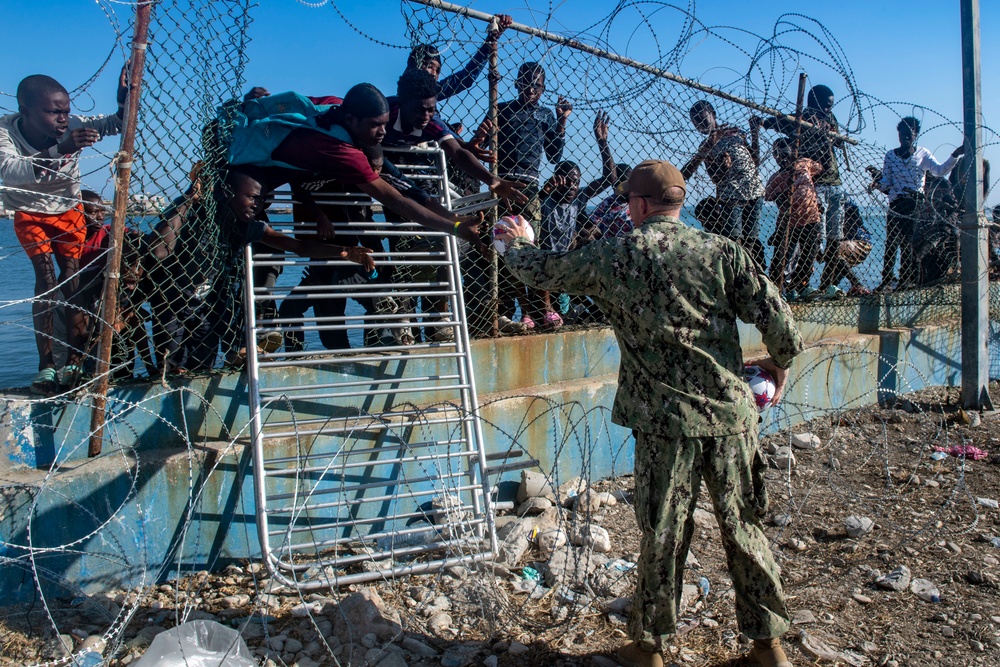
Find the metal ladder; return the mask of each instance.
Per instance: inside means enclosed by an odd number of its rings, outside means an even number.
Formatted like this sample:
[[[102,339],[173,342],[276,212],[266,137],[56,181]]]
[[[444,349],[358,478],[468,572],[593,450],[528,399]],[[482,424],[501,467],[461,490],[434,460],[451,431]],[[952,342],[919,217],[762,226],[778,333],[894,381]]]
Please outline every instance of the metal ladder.
[[[496,550],[489,471],[479,418],[459,264],[459,249],[455,237],[407,223],[356,221],[371,199],[360,193],[315,194],[316,203],[345,212],[332,220],[338,235],[353,234],[372,249],[380,277],[370,280],[346,260],[317,260],[246,248],[244,306],[247,348],[247,372],[258,534],[264,562],[273,578],[303,591],[433,570],[455,564],[491,558]],[[489,207],[488,194],[453,200],[442,150],[433,146],[386,152],[405,174],[438,195],[444,206],[457,213]],[[358,299],[373,313],[284,318],[261,308],[264,303],[288,299],[330,304],[344,298]],[[284,351],[275,348],[276,332],[290,329],[354,335],[349,349]],[[300,288],[255,285],[255,268],[332,270],[339,281]],[[446,308],[433,316],[415,313],[417,295],[427,305],[429,297],[444,301]],[[383,334],[376,346],[359,346],[366,329]],[[307,233],[302,223],[273,224],[286,233]],[[418,331],[422,323],[426,337],[411,344],[401,332]],[[396,252],[385,252],[382,239],[393,239]],[[443,330],[454,334],[434,337],[429,335]],[[257,346],[270,335],[270,345]]]

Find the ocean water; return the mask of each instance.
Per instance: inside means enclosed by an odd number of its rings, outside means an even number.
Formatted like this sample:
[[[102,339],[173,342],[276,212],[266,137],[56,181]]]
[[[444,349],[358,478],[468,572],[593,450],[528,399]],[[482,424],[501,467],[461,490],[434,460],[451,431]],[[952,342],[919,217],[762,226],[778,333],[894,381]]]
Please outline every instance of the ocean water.
[[[27,386],[37,370],[38,361],[31,318],[31,305],[29,300],[33,294],[33,274],[30,263],[14,235],[12,220],[0,218],[0,388]],[[879,283],[884,243],[880,237],[884,236],[884,218],[880,209],[865,211],[865,223],[874,238],[874,247],[867,260],[854,270],[869,288]],[[762,240],[767,240],[774,228],[775,212],[769,204],[762,214]],[[301,277],[301,269],[287,267],[278,280],[278,286],[295,286]],[[306,349],[322,349],[316,332],[310,331],[306,333]],[[348,301],[348,315],[359,315],[363,312],[354,301]],[[688,208],[682,216],[690,224],[697,226]],[[361,331],[353,332],[352,344],[359,347]],[[275,222],[289,221],[291,216],[272,216]],[[772,249],[765,245],[768,264],[771,259]],[[814,286],[818,283],[820,270],[816,270],[813,277]]]

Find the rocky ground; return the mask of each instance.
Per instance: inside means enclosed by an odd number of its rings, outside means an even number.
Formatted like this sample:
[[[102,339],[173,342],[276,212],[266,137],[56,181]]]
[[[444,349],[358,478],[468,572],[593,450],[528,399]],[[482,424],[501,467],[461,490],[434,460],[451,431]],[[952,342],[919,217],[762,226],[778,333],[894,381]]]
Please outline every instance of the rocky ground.
[[[501,564],[456,566],[446,571],[301,596],[268,580],[259,562],[234,565],[217,574],[198,573],[148,589],[0,610],[0,666],[45,663],[64,655],[63,647],[98,649],[113,667],[135,663],[155,636],[182,620],[206,619],[239,629],[256,662],[269,665],[497,666],[614,665],[605,655],[622,642],[639,541],[630,504],[632,477],[597,482],[590,488],[570,482],[555,490],[529,475],[517,507],[497,521],[504,545]],[[955,390],[935,389],[914,394],[890,408],[873,407],[821,419],[762,441],[772,463],[767,476],[772,503],[767,530],[782,571],[794,622],[786,639],[792,664],[905,665],[1000,665],[1000,509],[1000,418],[967,414],[957,409]],[[703,497],[689,567],[682,624],[667,657],[678,664],[736,666],[747,649],[733,618],[733,594],[711,509]],[[980,461],[934,451],[971,446],[987,453]]]

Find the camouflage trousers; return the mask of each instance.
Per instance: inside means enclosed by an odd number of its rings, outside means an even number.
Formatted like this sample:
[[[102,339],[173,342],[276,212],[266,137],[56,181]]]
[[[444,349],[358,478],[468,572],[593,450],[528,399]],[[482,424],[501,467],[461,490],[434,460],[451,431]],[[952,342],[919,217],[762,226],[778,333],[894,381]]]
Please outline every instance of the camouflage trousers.
[[[767,510],[767,496],[763,481],[764,464],[758,452],[756,432],[717,437],[668,439],[635,432],[635,512],[642,536],[637,585],[629,626],[629,636],[651,651],[675,634],[682,592],[684,568],[694,528],[693,515],[703,479],[712,499],[736,596],[736,614],[740,630],[752,639],[779,637],[789,629],[789,621],[778,568],[773,558],[761,521]]]

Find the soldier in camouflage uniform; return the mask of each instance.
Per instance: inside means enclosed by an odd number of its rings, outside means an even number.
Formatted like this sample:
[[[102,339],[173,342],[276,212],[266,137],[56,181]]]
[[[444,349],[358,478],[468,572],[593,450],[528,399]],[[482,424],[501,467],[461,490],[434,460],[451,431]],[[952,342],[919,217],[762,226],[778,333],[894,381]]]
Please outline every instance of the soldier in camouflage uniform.
[[[748,386],[742,378],[742,357],[736,318],[756,325],[771,356],[757,363],[771,372],[777,387],[773,403],[779,401],[792,359],[802,348],[802,340],[776,287],[758,271],[750,256],[734,241],[685,226],[679,218],[684,196],[684,179],[670,162],[648,160],[635,168],[628,181],[630,215],[638,227],[624,237],[602,239],[569,253],[542,252],[527,241],[523,219],[506,219],[507,265],[527,286],[593,297],[614,328],[622,359],[612,419],[635,433],[635,510],[642,537],[637,591],[633,603],[629,642],[615,653],[622,665],[663,666],[660,648],[675,633],[686,559],[694,526],[693,515],[702,479],[711,494],[736,592],[736,611],[740,629],[755,642],[750,658],[767,667],[790,667],[777,638],[790,627],[779,574],[760,521],[767,507],[757,440],[758,414]]]

